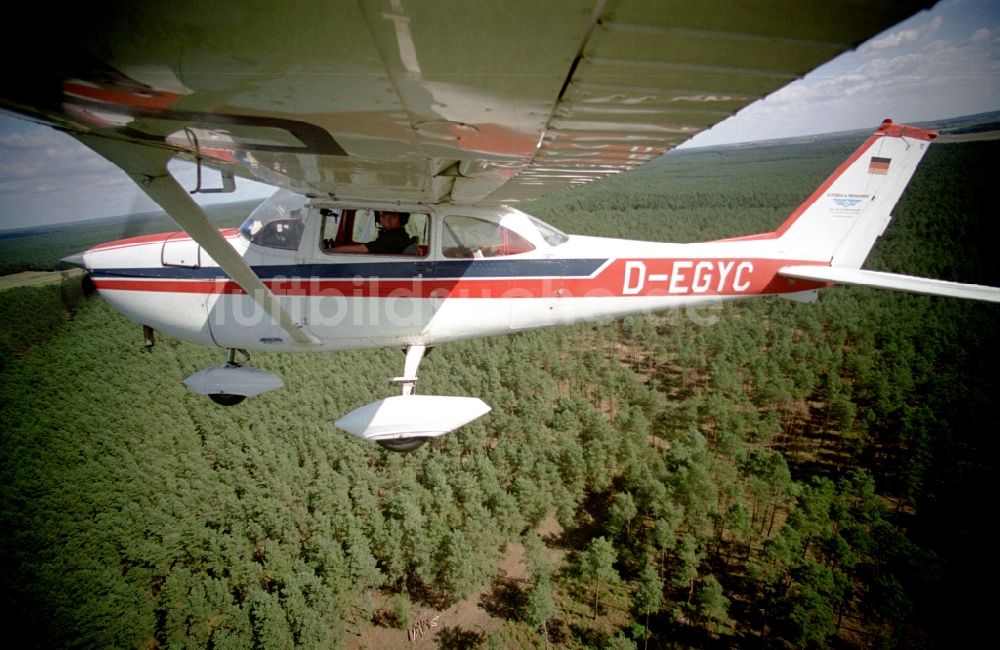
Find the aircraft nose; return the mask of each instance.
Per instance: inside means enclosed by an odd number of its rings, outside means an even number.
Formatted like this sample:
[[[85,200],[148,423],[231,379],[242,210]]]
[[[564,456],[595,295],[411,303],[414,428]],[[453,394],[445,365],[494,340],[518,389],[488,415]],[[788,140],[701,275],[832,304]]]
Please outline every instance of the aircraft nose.
[[[87,269],[83,252],[70,255],[62,258],[61,262],[74,266],[85,269]]]

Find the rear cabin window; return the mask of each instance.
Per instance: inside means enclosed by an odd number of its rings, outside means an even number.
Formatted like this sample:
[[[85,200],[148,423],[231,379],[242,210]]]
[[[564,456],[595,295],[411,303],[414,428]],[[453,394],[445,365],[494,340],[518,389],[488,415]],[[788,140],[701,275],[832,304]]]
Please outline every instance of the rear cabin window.
[[[443,257],[457,259],[475,259],[497,257],[525,253],[534,250],[534,246],[519,234],[494,222],[466,216],[453,215],[445,217],[442,238]]]

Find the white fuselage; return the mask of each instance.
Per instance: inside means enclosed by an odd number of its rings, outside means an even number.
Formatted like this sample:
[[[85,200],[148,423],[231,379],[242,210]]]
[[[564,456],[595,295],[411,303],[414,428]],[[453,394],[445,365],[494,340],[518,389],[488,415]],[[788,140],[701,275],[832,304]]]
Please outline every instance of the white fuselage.
[[[103,298],[129,318],[184,340],[225,348],[276,350],[334,350],[391,346],[425,345],[553,325],[626,316],[762,295],[804,292],[824,285],[779,277],[776,270],[789,264],[824,264],[821,260],[794,258],[781,251],[778,240],[769,238],[689,244],[669,244],[574,236],[553,242],[531,217],[515,210],[499,211],[444,205],[419,208],[426,216],[426,245],[419,255],[384,255],[323,252],[320,211],[303,219],[301,238],[295,249],[260,246],[238,230],[223,231],[227,239],[279,299],[285,309],[321,343],[307,347],[296,343],[184,233],[146,236],[97,246],[82,255]],[[515,250],[486,249],[454,255],[447,217],[455,212],[497,225],[521,242]]]

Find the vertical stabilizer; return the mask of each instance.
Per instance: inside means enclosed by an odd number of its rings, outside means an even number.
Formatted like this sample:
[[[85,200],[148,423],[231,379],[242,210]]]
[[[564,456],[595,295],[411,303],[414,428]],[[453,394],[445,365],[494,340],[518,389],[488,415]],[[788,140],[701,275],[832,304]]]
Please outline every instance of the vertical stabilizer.
[[[789,218],[776,232],[785,252],[795,251],[801,258],[823,260],[836,267],[860,268],[875,242],[889,224],[891,212],[913,174],[930,141],[938,135],[934,132],[904,125],[896,125],[887,119],[865,143],[846,160]]]

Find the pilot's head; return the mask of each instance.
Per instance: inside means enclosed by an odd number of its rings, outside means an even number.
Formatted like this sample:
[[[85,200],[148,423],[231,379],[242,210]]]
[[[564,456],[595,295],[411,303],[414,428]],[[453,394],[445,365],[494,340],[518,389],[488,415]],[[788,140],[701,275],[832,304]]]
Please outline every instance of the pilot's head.
[[[387,230],[394,230],[404,227],[406,223],[408,215],[406,216],[399,212],[393,211],[381,211],[378,215],[378,223],[381,228]]]

